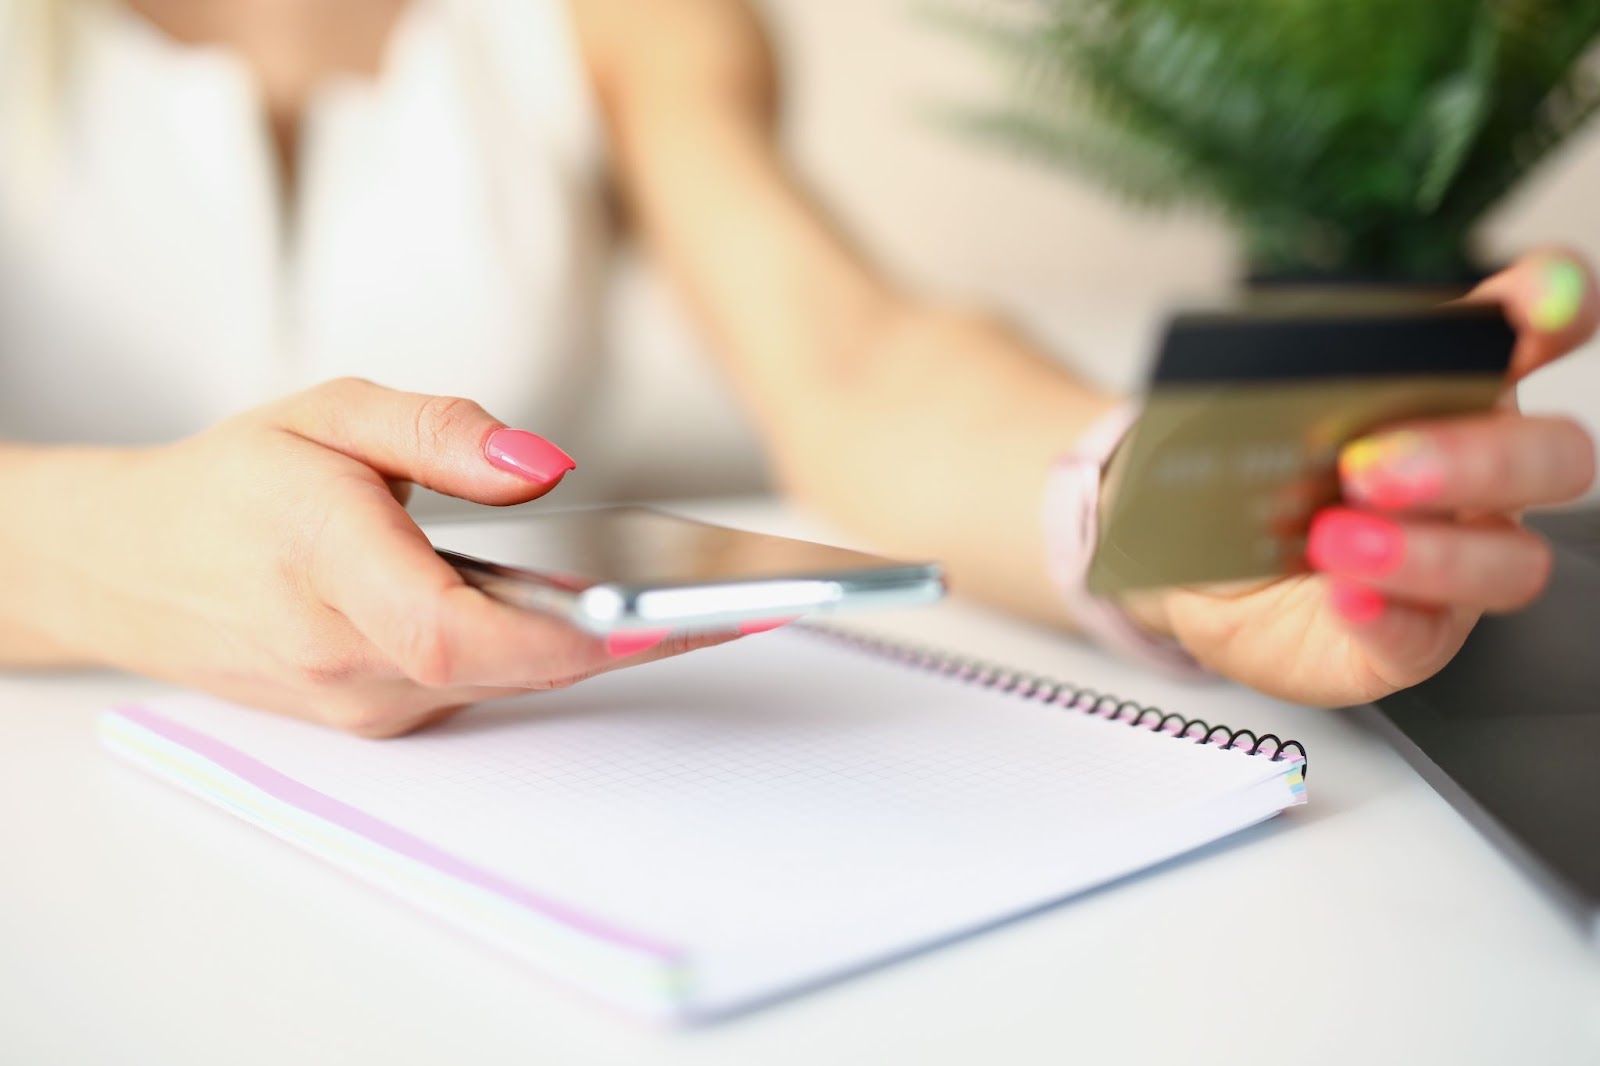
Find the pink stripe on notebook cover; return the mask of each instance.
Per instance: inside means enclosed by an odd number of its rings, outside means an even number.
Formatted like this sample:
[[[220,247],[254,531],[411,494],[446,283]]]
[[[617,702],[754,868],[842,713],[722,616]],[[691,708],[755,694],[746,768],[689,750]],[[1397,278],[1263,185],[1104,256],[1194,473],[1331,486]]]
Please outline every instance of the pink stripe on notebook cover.
[[[681,957],[680,949],[601,921],[473,865],[367,813],[305,785],[230,746],[137,705],[125,705],[111,712],[158,736],[196,754],[275,799],[354,834],[374,844],[467,885],[478,888],[581,933],[669,961]]]

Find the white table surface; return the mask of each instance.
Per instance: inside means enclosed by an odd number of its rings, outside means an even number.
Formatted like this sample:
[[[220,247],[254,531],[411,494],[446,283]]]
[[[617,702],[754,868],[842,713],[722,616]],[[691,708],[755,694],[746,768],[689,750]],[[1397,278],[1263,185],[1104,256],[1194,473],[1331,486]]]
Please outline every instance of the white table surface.
[[[1031,1063],[1600,1063],[1600,961],[1551,902],[1443,802],[1353,713],[1306,710],[1223,685],[1187,686],[1147,676],[1072,642],[959,604],[873,619],[870,627],[1114,691],[1199,717],[1302,739],[1311,753],[1310,805],[1166,867],[964,941],[709,1028],[681,1033],[640,1027],[544,982],[513,963],[226,814],[109,759],[97,746],[91,726],[107,704],[157,692],[156,684],[119,675],[0,676],[0,1064],[498,1063]],[[774,507],[746,503],[695,508],[736,525],[792,526]]]

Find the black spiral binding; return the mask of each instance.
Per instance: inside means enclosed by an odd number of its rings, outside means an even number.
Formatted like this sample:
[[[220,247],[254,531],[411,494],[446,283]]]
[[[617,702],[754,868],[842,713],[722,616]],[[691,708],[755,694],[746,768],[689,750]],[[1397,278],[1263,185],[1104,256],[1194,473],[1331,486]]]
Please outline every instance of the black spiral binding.
[[[1236,730],[1175,714],[1080,686],[953,655],[922,646],[893,641],[815,623],[803,623],[793,628],[884,658],[1036,702],[1082,712],[1109,721],[1115,721],[1203,744],[1216,744],[1225,750],[1247,747],[1247,755],[1265,754],[1273,761],[1299,761],[1303,777],[1309,772],[1305,748],[1298,740],[1283,740],[1271,732],[1259,736],[1247,729]]]

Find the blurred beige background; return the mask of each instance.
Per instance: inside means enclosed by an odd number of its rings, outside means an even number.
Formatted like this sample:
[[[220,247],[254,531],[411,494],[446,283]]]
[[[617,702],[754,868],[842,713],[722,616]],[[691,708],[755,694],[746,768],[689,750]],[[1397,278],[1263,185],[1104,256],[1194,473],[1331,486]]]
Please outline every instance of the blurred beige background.
[[[942,297],[993,307],[1030,331],[1051,350],[1111,388],[1136,389],[1164,308],[1225,292],[1238,267],[1228,233],[1207,218],[1142,217],[1065,174],[957,138],[925,118],[930,105],[989,99],[1004,86],[976,48],[931,27],[916,14],[916,0],[760,0],[785,67],[788,136],[795,159],[817,194],[894,274]],[[607,439],[589,444],[590,454],[613,475],[590,486],[589,494],[644,496],[750,490],[762,484],[753,436],[656,280],[634,262],[619,276],[613,311],[619,382],[614,408],[601,420]],[[1552,163],[1493,219],[1486,234],[1489,254],[1499,258],[1539,242],[1565,241],[1600,261],[1600,129],[1599,125]],[[1580,413],[1600,436],[1600,347],[1593,346],[1564,365],[1539,374],[1523,389],[1525,407]]]

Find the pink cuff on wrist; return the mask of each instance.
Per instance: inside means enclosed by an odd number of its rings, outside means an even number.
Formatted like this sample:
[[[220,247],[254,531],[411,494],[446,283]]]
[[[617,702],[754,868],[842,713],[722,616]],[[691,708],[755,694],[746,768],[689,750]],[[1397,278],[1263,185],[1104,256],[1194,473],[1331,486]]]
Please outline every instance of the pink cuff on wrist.
[[[1152,634],[1140,627],[1115,601],[1090,594],[1085,583],[1099,535],[1099,508],[1103,473],[1110,458],[1139,415],[1138,405],[1127,403],[1108,412],[1095,421],[1070,453],[1058,460],[1047,478],[1043,517],[1050,572],[1070,614],[1083,632],[1097,643],[1128,658],[1177,677],[1195,679],[1213,676],[1173,639]]]

